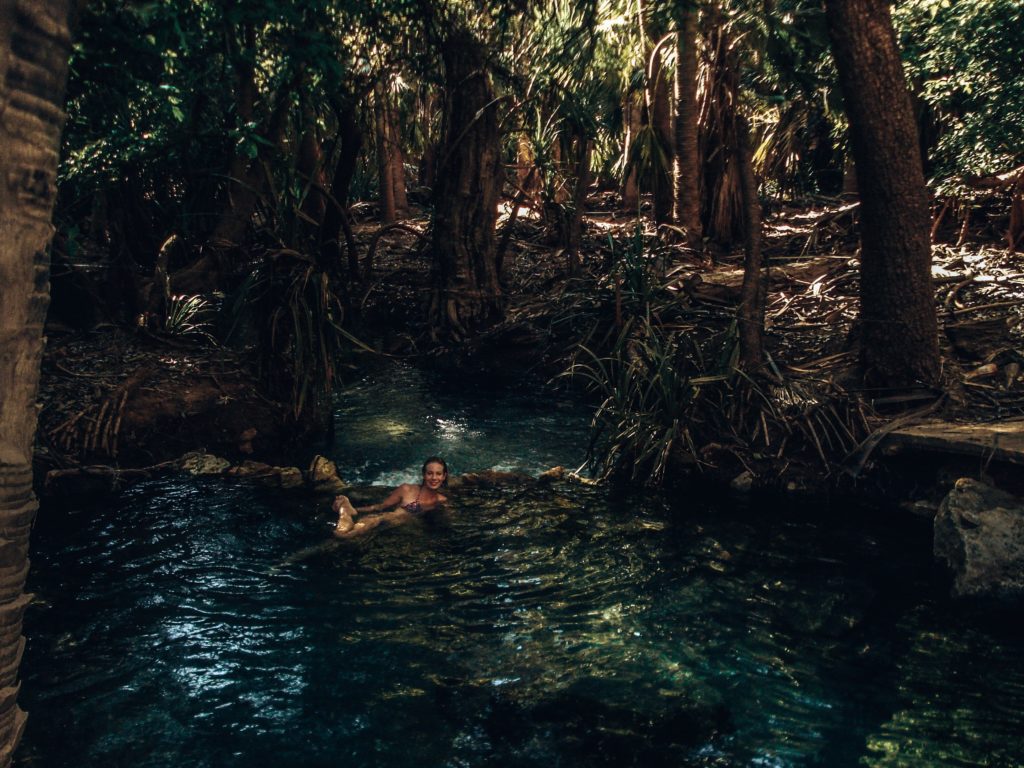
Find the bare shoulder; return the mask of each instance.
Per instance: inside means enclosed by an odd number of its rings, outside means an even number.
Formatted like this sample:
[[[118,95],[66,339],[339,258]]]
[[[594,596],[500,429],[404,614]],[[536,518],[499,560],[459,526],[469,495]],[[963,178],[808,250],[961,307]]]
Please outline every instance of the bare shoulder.
[[[444,495],[438,493],[437,498],[437,503],[440,504],[444,504],[448,502],[448,497]]]

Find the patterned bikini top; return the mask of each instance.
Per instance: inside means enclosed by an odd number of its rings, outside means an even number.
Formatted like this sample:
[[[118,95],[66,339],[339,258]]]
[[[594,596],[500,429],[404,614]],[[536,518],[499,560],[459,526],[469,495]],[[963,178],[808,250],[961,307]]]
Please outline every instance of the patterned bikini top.
[[[422,484],[417,493],[417,497],[412,501],[402,505],[402,508],[411,514],[416,515],[421,514],[427,511],[419,501],[420,494],[422,491]]]

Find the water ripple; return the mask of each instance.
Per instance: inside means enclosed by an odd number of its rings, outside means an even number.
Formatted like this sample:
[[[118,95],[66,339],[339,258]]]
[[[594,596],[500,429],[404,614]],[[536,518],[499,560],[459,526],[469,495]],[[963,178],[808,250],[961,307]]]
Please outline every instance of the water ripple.
[[[42,509],[35,537],[31,583],[40,601],[28,614],[22,702],[32,713],[21,760],[43,766],[269,766],[278,764],[376,766],[811,766],[950,766],[1023,764],[1024,678],[1022,633],[959,614],[931,594],[927,536],[855,515],[829,517],[827,510],[741,510],[714,502],[568,486],[463,492],[449,515],[349,542],[329,540],[326,501],[238,485],[172,479],[135,486],[105,505]],[[349,431],[350,446],[377,451],[349,464],[370,479],[406,460],[379,445],[381,433],[463,440],[459,461],[502,443],[498,427],[522,421],[503,403],[449,410],[444,423],[415,410],[448,397],[412,386],[386,395],[396,408],[388,420]],[[343,418],[360,420],[373,411],[356,403]],[[406,457],[412,468],[428,447],[419,441]]]

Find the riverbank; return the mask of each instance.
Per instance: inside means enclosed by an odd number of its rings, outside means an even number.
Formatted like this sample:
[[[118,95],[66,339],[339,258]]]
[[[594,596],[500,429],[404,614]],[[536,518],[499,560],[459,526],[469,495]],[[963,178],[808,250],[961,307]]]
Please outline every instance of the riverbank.
[[[375,240],[378,228],[369,217],[356,226],[357,239],[376,243],[357,297],[362,341],[384,353],[455,373],[453,379],[542,383],[569,369],[578,375],[555,379],[598,406],[603,393],[579,366],[625,352],[627,362],[648,331],[670,330],[675,341],[689,338],[700,355],[725,360],[694,372],[678,385],[701,393],[687,412],[686,437],[668,444],[658,482],[697,478],[746,490],[764,488],[816,494],[840,487],[844,492],[893,494],[911,503],[948,491],[937,464],[966,464],[952,436],[943,449],[942,422],[982,424],[1024,413],[1020,265],[1017,257],[987,246],[936,246],[934,271],[945,361],[945,391],[878,392],[858,388],[850,338],[857,302],[856,206],[841,205],[782,210],[766,226],[766,254],[769,260],[766,341],[771,370],[765,380],[749,381],[728,370],[742,272],[739,253],[696,252],[661,241],[615,210],[593,210],[587,217],[585,260],[578,276],[547,245],[543,224],[523,210],[510,234],[504,273],[507,308],[505,321],[458,347],[441,347],[425,338],[421,322],[429,291],[429,265],[416,248],[427,220],[417,218]],[[288,407],[261,396],[254,364],[242,352],[212,345],[201,336],[184,338],[101,325],[82,332],[51,325],[43,371],[37,471],[103,464],[125,468],[147,467],[200,448],[238,462],[247,458],[291,465],[288,454],[313,440],[317,420],[297,421]],[[932,451],[949,454],[949,462],[921,461],[927,472],[914,471],[918,447],[905,446],[903,457],[889,461],[898,433],[926,420],[933,425]],[[655,405],[644,424],[658,436],[680,416]],[[375,356],[363,353],[343,370],[339,390],[358,377],[358,367]],[[604,464],[604,470],[621,474],[636,446],[625,446],[618,466]],[[1000,473],[1004,455],[986,458],[983,471]],[[644,329],[637,325],[638,313],[653,318]]]

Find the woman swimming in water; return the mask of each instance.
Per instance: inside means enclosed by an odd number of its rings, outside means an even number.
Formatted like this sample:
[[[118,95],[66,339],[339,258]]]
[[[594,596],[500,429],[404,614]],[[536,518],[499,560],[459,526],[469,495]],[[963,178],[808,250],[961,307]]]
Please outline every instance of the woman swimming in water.
[[[342,495],[335,498],[332,508],[340,514],[332,535],[338,538],[349,538],[361,535],[383,524],[396,525],[408,522],[443,505],[448,499],[438,491],[447,483],[448,470],[444,460],[438,457],[430,457],[424,463],[422,469],[422,480],[420,484],[402,484],[380,503],[357,508],[353,506],[347,497]],[[379,512],[373,515],[356,520],[357,516],[370,512]]]

